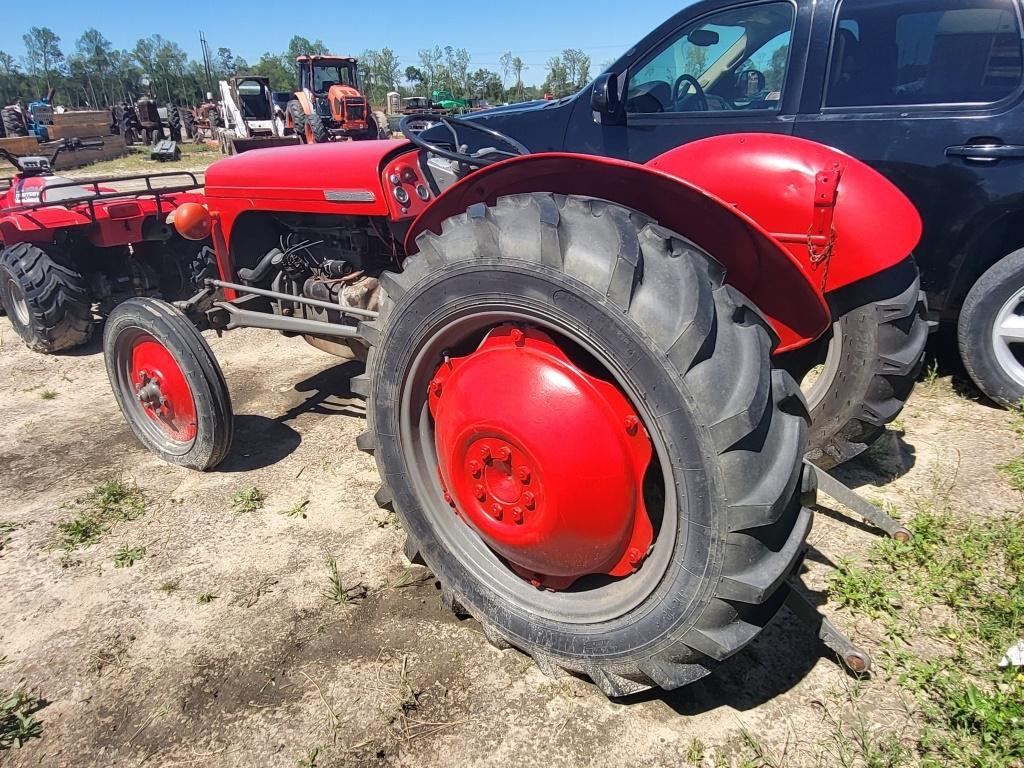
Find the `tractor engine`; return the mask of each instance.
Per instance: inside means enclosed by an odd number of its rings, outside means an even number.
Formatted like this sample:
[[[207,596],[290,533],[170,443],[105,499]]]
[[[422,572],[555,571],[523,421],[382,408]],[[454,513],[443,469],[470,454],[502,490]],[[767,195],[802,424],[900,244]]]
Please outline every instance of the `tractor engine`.
[[[279,221],[283,226],[277,245],[265,253],[255,267],[237,271],[242,281],[253,285],[269,283],[273,290],[348,307],[377,310],[379,302],[379,273],[394,262],[394,242],[369,219],[362,217],[302,216],[283,217]],[[281,301],[274,307],[279,314],[323,321],[349,323],[353,320],[325,309]]]

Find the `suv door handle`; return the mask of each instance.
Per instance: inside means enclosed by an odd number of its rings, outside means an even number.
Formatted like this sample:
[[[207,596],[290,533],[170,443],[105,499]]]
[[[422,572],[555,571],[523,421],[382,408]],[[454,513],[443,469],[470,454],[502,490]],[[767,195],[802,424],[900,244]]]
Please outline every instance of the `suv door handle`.
[[[987,163],[996,162],[1004,158],[1024,158],[1024,145],[990,144],[967,144],[947,147],[944,154],[948,157],[961,157],[968,161],[983,162]]]

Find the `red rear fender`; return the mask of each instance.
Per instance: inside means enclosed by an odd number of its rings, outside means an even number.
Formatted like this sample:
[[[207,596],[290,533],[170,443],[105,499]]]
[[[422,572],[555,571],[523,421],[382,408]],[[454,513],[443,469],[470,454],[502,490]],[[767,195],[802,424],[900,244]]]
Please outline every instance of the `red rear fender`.
[[[734,134],[701,140],[675,148],[650,161],[647,165],[695,185],[739,208],[785,245],[826,293],[862,280],[906,259],[920,240],[922,225],[918,212],[898,188],[869,166],[835,149],[803,139],[778,134]]]
[[[499,163],[470,175],[451,187],[415,220],[406,238],[406,249],[411,254],[416,251],[415,238],[426,229],[439,233],[442,221],[467,210],[472,204],[482,201],[492,204],[501,196],[537,192],[591,196],[624,205],[644,213],[698,245],[727,267],[727,280],[750,298],[770,320],[780,338],[779,352],[796,348],[818,337],[830,323],[829,310],[817,283],[812,282],[796,257],[778,243],[756,221],[693,184],[657,169],[612,159],[564,153],[528,155]]]

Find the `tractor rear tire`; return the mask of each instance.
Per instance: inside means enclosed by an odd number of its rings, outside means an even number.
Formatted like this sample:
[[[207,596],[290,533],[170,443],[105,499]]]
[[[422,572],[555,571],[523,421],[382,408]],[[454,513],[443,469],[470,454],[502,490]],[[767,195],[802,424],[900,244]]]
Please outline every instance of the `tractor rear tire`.
[[[12,107],[5,107],[0,110],[0,116],[6,137],[11,138],[28,136],[28,133],[23,116],[18,110]]]
[[[182,141],[182,120],[181,115],[177,106],[173,104],[168,104],[167,108],[168,118],[168,126],[170,139],[179,143]]]
[[[376,500],[401,518],[408,559],[424,562],[439,580],[444,605],[477,618],[492,644],[521,649],[551,675],[563,670],[588,677],[609,697],[622,696],[656,686],[669,690],[692,683],[749,643],[775,615],[788,591],[786,579],[802,561],[812,515],[801,503],[802,457],[808,417],[799,388],[788,374],[771,366],[772,330],[754,307],[724,279],[724,271],[711,256],[635,211],[592,198],[533,193],[500,198],[492,208],[480,203],[444,222],[442,235],[426,232],[418,238],[419,252],[406,260],[403,273],[383,273],[380,317],[359,327],[370,347],[366,374],[352,379],[352,390],[368,396],[367,427],[357,445],[374,456],[383,482]],[[648,554],[635,572],[619,578],[586,576],[568,591],[533,587],[496,554],[443,498],[433,421],[425,404],[448,357],[470,353],[488,327],[513,321],[557,335],[592,375],[613,383],[635,409],[654,447],[642,494],[658,525]],[[555,415],[548,435],[572,435],[578,423],[559,423]],[[527,478],[566,477],[563,467],[541,467]],[[506,381],[494,391],[521,391]],[[539,499],[548,486],[537,485]]]
[[[305,129],[306,116],[301,103],[297,100],[290,100],[286,106],[286,111],[292,122],[294,135],[298,137],[301,143],[307,143],[307,137]]]
[[[387,117],[385,113],[380,111],[374,111],[371,116],[367,138],[374,139],[389,139],[391,134]]]
[[[187,108],[181,108],[179,112],[182,122],[184,136],[193,141],[196,139],[198,134],[195,125],[195,117],[191,110]]]
[[[819,342],[818,351],[824,350],[823,362],[815,380],[804,388],[811,416],[807,458],[825,470],[843,463],[866,451],[884,432],[886,425],[898,417],[911,393],[922,365],[925,346],[929,333],[918,272],[912,258],[853,287],[859,298],[853,306],[842,306],[843,296],[830,297],[836,319],[830,334]],[[807,363],[794,367],[783,356],[780,361],[799,381],[809,370]],[[797,352],[794,359],[808,361],[808,355]],[[820,354],[810,362],[823,359]]]
[[[166,302],[151,298],[132,298],[115,307],[107,320],[103,341],[105,364],[114,395],[131,429],[143,444],[166,462],[202,471],[213,468],[227,456],[233,437],[233,414],[229,390],[221,370],[208,344],[196,327],[182,312]],[[155,382],[162,413],[156,415],[143,400],[140,384]],[[145,370],[146,380],[139,379]]]
[[[29,348],[42,353],[53,353],[79,346],[90,340],[93,331],[92,298],[85,279],[53,245],[44,247],[26,243],[11,245],[0,253],[0,299],[14,328]]]
[[[307,142],[311,138],[313,143],[325,143],[331,141],[331,136],[320,115],[314,111],[305,116],[305,123]]]

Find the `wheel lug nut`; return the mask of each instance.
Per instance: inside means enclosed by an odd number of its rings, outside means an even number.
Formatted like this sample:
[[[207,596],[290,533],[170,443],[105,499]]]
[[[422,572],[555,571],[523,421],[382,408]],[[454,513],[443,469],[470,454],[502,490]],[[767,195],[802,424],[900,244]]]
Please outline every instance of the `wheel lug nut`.
[[[491,460],[491,450],[489,445],[484,445],[480,447],[479,452],[480,456],[485,462]]]
[[[496,503],[491,506],[491,512],[495,519],[501,520],[503,515],[503,507],[499,504]]]
[[[486,497],[486,490],[482,484],[477,484],[474,488],[474,494],[478,500],[483,501]]]
[[[439,397],[442,393],[443,387],[441,380],[437,379],[433,379],[430,383],[430,390],[435,396]]]
[[[640,561],[641,557],[641,553],[639,549],[634,547],[629,549],[627,554],[629,562],[634,565]]]
[[[536,501],[534,493],[528,491],[522,494],[522,500],[527,509],[532,509],[535,507]]]
[[[524,483],[528,483],[530,479],[531,475],[529,468],[524,465],[517,468],[517,476],[520,481]]]
[[[482,468],[481,463],[475,460],[471,460],[468,464],[469,470],[473,477],[480,477],[482,472]]]
[[[515,523],[521,523],[523,519],[523,510],[521,506],[516,506],[511,509],[512,518]]]
[[[634,415],[628,415],[625,420],[625,427],[628,434],[633,435],[637,434],[640,422],[638,418]]]
[[[503,462],[508,461],[511,456],[511,450],[506,446],[501,446],[496,452],[496,456],[498,460]]]
[[[514,344],[518,346],[523,346],[524,342],[525,335],[521,329],[517,328],[513,328],[511,331],[510,336]]]
[[[451,495],[447,492],[444,493],[444,498],[445,502],[454,507],[454,503]]]

